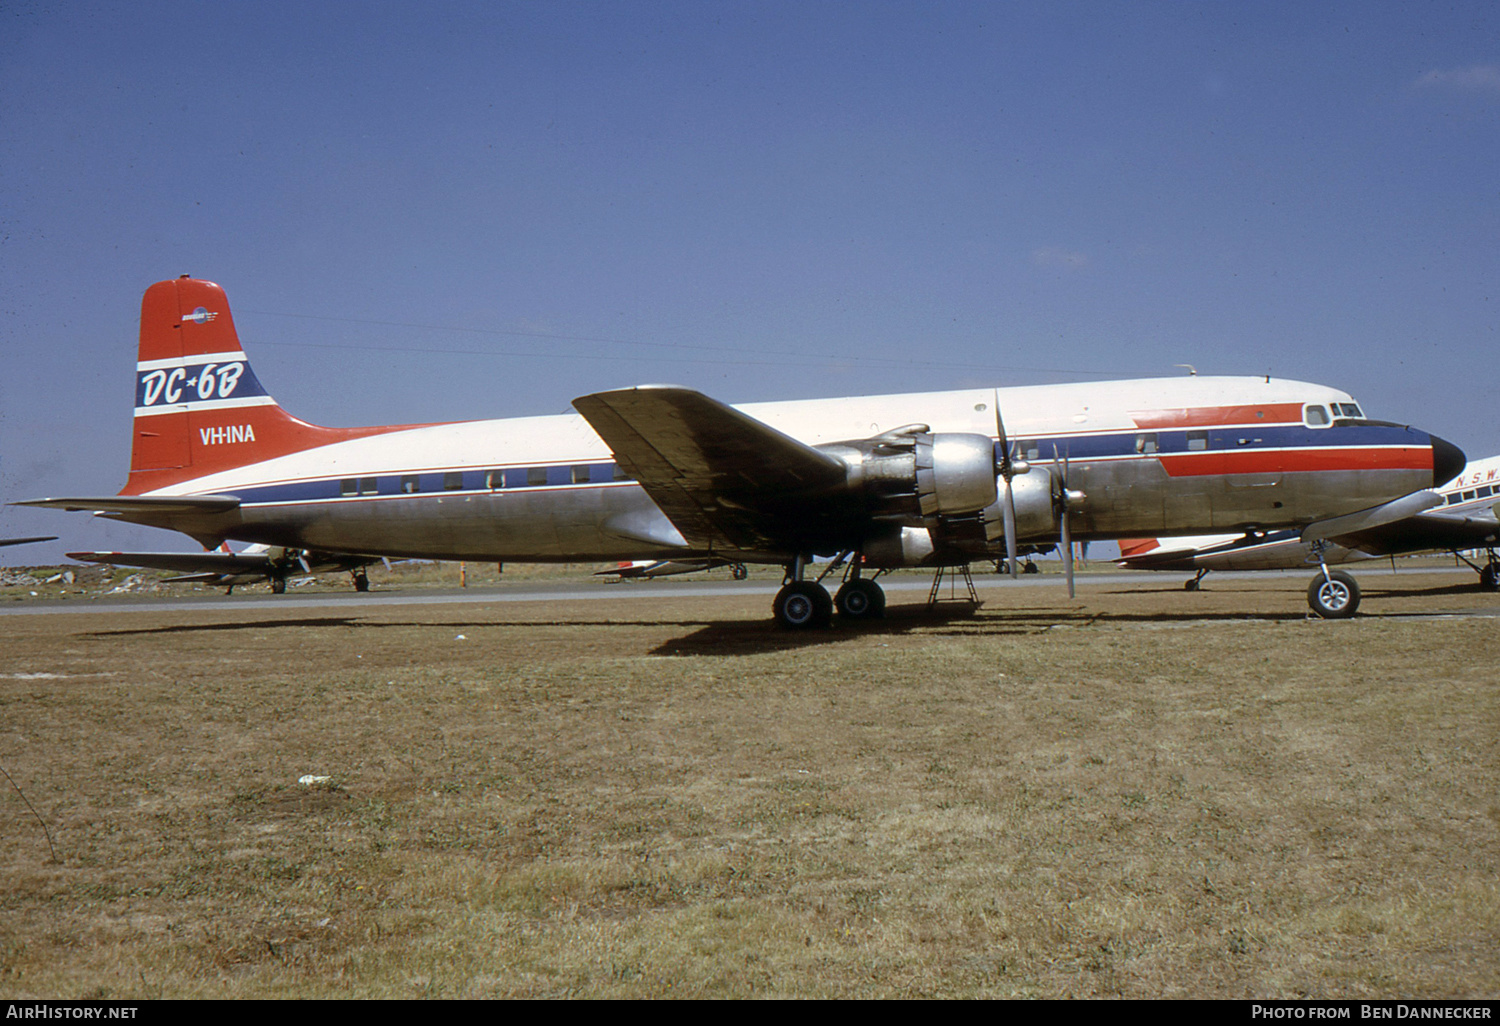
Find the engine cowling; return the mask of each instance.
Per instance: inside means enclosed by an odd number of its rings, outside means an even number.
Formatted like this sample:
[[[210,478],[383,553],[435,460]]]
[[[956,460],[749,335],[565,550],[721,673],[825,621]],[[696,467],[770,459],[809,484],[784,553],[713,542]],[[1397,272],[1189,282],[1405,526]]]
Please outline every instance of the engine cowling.
[[[1054,536],[1058,529],[1057,491],[1053,475],[1043,470],[1034,469],[1029,473],[1019,474],[1012,479],[1011,487],[1016,519],[1016,536],[1022,539]],[[984,511],[984,518],[991,540],[1003,538],[1003,494],[997,503]]]
[[[868,565],[882,568],[915,567],[953,561],[955,557],[994,558],[1005,553],[1003,495],[979,512],[945,514],[924,518],[920,525],[912,523],[890,523],[884,529],[871,533],[862,552]],[[1061,492],[1057,477],[1050,473],[1034,470],[1012,478],[1012,496],[1016,513],[1017,537],[1023,541],[1054,540],[1059,530]]]
[[[984,435],[963,433],[932,433],[926,424],[913,424],[870,439],[819,446],[847,464],[846,488],[865,496],[875,517],[908,522],[935,516],[975,513],[996,503],[997,491],[993,440]]]

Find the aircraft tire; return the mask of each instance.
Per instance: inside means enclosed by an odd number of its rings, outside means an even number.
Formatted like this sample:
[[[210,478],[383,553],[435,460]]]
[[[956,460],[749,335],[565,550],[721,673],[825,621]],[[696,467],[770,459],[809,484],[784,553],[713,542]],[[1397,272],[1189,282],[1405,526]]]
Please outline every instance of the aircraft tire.
[[[1329,619],[1347,618],[1353,616],[1360,604],[1360,591],[1357,583],[1353,577],[1343,571],[1331,571],[1326,580],[1321,573],[1313,579],[1308,588],[1308,602],[1313,611],[1322,618]]]
[[[840,616],[847,619],[858,620],[878,619],[883,617],[885,612],[885,594],[877,583],[872,580],[861,578],[846,582],[839,590],[834,599],[835,606]]]
[[[273,576],[270,580],[270,586],[273,594],[283,594],[286,589],[286,578],[279,576]]]
[[[353,577],[353,583],[354,587],[357,592],[367,592],[370,586],[367,574],[362,570],[356,571]]]
[[[794,582],[785,586],[778,592],[773,604],[773,614],[778,625],[787,629],[801,630],[827,626],[831,620],[833,603],[826,590],[820,585],[809,582]]]

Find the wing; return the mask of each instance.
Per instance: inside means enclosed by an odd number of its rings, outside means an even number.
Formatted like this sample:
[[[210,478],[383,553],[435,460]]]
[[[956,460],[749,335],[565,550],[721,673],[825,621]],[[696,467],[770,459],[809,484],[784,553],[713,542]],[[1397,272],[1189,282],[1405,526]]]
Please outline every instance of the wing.
[[[56,540],[56,536],[35,536],[31,537],[20,537],[16,538],[0,539],[0,546],[8,546],[26,544],[38,542]]]
[[[1398,522],[1337,536],[1330,539],[1340,545],[1376,555],[1397,554],[1427,550],[1453,550],[1491,546],[1500,542],[1500,523],[1493,514],[1447,512],[1432,509]]]
[[[609,446],[623,470],[635,479],[694,548],[777,551],[795,549],[819,515],[809,511],[809,498],[828,492],[846,480],[846,464],[720,402],[690,389],[667,386],[647,386],[585,395],[572,403]]]

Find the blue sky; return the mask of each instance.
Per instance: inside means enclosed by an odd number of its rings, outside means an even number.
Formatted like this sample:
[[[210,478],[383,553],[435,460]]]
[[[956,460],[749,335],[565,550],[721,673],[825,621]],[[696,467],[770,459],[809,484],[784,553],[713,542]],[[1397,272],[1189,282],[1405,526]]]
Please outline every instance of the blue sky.
[[[735,401],[1179,374],[1178,363],[1209,373],[1273,374],[1347,388],[1375,415],[1440,432],[1475,457],[1500,453],[1493,384],[1500,282],[1500,5],[1478,3],[819,2],[7,3],[0,15],[0,499],[115,493],[126,478],[139,296],[151,282],[188,272],[223,284],[259,378],[294,415],[329,425],[424,422],[569,411],[572,397],[602,388],[671,380]],[[7,564],[58,560],[67,548],[192,548],[184,537],[59,513],[0,507],[0,535],[59,533],[61,543],[0,551]]]

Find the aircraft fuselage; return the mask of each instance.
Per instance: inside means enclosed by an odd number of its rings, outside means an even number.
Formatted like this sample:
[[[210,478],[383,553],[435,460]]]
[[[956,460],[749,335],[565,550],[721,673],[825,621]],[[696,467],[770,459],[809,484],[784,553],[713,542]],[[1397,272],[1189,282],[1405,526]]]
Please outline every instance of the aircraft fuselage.
[[[1078,540],[1296,525],[1357,510],[1434,483],[1433,440],[1418,430],[1355,418],[1328,417],[1322,425],[1305,411],[1354,404],[1349,395],[1321,386],[1270,378],[1181,378],[971,390],[753,404],[735,408],[811,446],[869,437],[915,422],[937,431],[997,436],[994,406],[998,401],[1014,454],[1032,465],[1030,475],[1066,475],[1067,487],[1087,497],[1074,514],[1072,536]],[[683,556],[694,552],[637,483],[622,480],[611,452],[579,415],[558,415],[389,429],[181,481],[144,495],[232,495],[241,501],[234,511],[171,524],[198,537],[408,557],[497,561],[583,561]],[[253,428],[236,424],[229,421],[189,441],[194,448],[219,450],[254,445]],[[719,552],[725,558],[774,559],[788,553]],[[1050,526],[1031,537],[1056,539]]]

